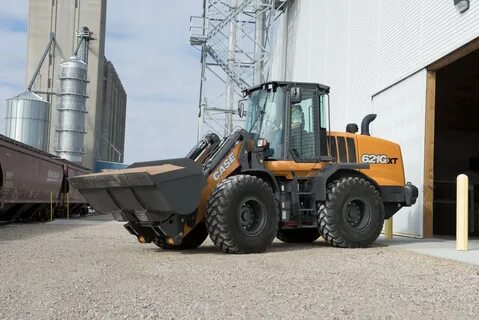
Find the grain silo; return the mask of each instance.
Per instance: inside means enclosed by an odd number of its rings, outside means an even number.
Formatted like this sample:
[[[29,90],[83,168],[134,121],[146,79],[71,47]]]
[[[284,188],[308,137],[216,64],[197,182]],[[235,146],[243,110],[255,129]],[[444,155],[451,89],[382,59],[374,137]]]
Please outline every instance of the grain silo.
[[[86,89],[87,85],[87,64],[76,56],[72,56],[61,64],[60,79],[60,97],[59,104],[57,108],[59,116],[56,130],[58,133],[58,143],[55,150],[60,157],[67,159],[71,161],[81,163],[85,152],[84,142],[86,131],[85,125],[86,103],[87,93]]]
[[[44,151],[48,151],[49,131],[50,103],[33,92],[27,91],[16,96],[6,100],[6,136]]]

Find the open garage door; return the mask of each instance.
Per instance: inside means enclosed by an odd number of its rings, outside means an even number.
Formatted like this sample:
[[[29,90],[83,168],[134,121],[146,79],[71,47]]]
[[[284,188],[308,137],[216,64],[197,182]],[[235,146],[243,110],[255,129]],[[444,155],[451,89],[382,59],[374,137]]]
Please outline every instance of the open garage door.
[[[433,208],[433,233],[443,235],[454,235],[456,228],[456,215],[455,211],[456,205],[456,187],[455,180],[458,174],[464,173],[468,175],[471,183],[470,190],[470,200],[469,229],[471,234],[479,234],[479,51],[476,50],[462,58],[436,71],[436,93],[434,145],[434,185]]]

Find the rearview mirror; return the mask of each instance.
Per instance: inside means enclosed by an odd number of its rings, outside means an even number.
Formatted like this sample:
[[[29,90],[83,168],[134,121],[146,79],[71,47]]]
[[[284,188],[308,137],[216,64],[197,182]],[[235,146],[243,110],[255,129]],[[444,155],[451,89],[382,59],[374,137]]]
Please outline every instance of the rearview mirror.
[[[291,104],[296,104],[301,102],[302,100],[301,88],[299,87],[292,87],[290,90],[290,100]]]
[[[238,101],[238,116],[241,118],[245,117],[247,113],[246,110],[246,101],[249,99],[243,99]]]

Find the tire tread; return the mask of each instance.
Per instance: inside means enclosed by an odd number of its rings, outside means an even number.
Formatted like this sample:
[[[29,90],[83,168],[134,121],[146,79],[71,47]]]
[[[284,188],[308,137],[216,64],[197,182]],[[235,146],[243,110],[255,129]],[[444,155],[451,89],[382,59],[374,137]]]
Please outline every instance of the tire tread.
[[[257,184],[259,188],[265,188],[273,195],[271,187],[263,180],[254,176],[246,175],[235,175],[223,180],[214,190],[210,196],[207,204],[206,215],[206,224],[209,235],[215,246],[225,253],[250,253],[241,249],[240,245],[235,241],[226,221],[227,217],[225,213],[226,209],[230,204],[231,199],[234,197],[234,190],[239,187],[246,184]],[[276,229],[274,233],[276,236],[278,225],[278,223],[275,223]],[[277,212],[274,216],[278,217]],[[271,241],[273,241],[274,235]]]
[[[384,215],[384,205],[379,192],[373,184],[363,178],[355,177],[344,177],[327,184],[327,200],[323,202],[318,203],[318,210],[319,214],[318,223],[318,229],[321,235],[330,246],[348,248],[366,247],[370,243],[348,241],[339,231],[336,224],[333,221],[332,216],[336,214],[334,208],[337,204],[337,195],[340,193],[345,192],[354,184],[359,184],[368,188],[374,192],[380,214]],[[375,231],[377,234],[376,239],[382,230],[382,226]]]

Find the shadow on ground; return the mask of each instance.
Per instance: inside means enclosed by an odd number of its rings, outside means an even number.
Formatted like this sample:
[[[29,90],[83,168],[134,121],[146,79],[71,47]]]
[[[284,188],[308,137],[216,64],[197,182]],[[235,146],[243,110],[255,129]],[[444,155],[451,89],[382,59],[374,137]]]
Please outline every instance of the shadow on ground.
[[[312,249],[333,248],[328,244],[322,240],[318,240],[311,243],[285,243],[276,241],[267,249],[266,253],[275,253],[284,252],[303,251],[312,250]],[[217,248],[211,243],[203,244],[203,245],[196,249],[188,250],[183,250],[169,251],[183,254],[190,255],[213,254],[217,254],[224,255],[224,253]],[[380,248],[385,246],[381,244],[375,243],[368,247],[371,248]],[[158,248],[152,247],[151,250],[159,252],[164,252],[168,251]],[[339,250],[348,250],[343,248],[334,248],[332,249]]]

